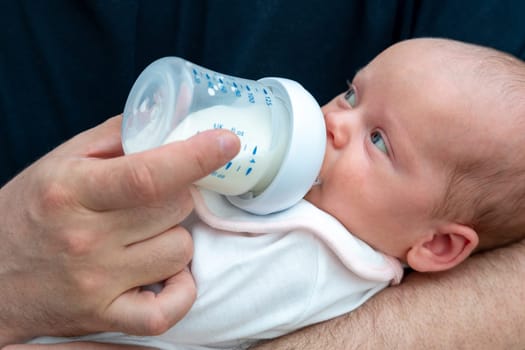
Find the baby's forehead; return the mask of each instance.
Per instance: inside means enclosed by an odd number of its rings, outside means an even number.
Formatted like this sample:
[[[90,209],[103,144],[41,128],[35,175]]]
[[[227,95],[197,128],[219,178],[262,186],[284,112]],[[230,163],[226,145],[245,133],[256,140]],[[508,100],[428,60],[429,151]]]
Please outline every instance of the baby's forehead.
[[[387,86],[386,98],[394,96],[385,107],[386,112],[399,122],[405,131],[402,136],[411,139],[410,147],[414,148],[413,154],[421,161],[427,161],[447,169],[451,172],[455,169],[462,169],[493,164],[516,163],[525,163],[525,158],[518,162],[514,153],[525,154],[525,79],[525,64],[518,59],[495,50],[455,42],[439,41],[423,41],[400,44],[361,71],[373,86]],[[393,90],[407,88],[403,94],[398,94]]]
[[[473,44],[446,39],[426,38],[419,38],[400,42],[391,46],[378,55],[371,63],[379,62],[395,69],[404,70],[420,70],[429,75],[435,74],[435,69],[442,74],[448,74],[464,76],[471,73],[471,78],[480,77],[490,77],[495,74],[497,75],[514,68],[523,71],[523,62],[510,55],[494,49]]]

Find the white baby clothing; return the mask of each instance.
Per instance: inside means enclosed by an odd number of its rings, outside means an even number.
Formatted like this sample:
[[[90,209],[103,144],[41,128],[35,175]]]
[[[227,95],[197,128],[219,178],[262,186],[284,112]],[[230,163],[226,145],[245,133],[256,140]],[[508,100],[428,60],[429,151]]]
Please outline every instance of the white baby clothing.
[[[401,265],[397,260],[376,251],[350,233],[337,220],[304,200],[293,207],[284,211],[263,216],[253,215],[236,208],[221,196],[212,192],[194,190],[195,214],[184,224],[192,234],[194,242],[194,256],[190,267],[197,286],[197,299],[187,315],[178,323],[164,334],[153,337],[140,337],[114,333],[104,333],[74,338],[42,337],[34,339],[33,343],[53,343],[77,340],[102,341],[116,343],[143,345],[169,350],[194,349],[244,349],[258,340],[277,337],[308,325],[323,321],[352,311],[378,292],[392,283],[400,283],[403,271]]]

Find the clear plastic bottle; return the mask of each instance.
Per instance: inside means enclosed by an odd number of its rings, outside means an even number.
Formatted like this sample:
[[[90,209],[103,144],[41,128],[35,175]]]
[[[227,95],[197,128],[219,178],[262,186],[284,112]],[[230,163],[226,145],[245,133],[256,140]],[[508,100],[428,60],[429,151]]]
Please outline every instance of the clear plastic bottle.
[[[170,142],[184,140],[203,130],[220,128],[230,130],[238,136],[241,142],[241,149],[238,155],[224,166],[194,184],[226,195],[229,201],[241,208],[257,214],[265,214],[285,209],[299,201],[313,184],[321,166],[325,149],[326,135],[323,117],[319,106],[315,100],[302,86],[291,80],[280,78],[266,78],[256,81],[229,76],[209,70],[177,57],[165,57],[152,63],[141,73],[130,92],[125,106],[122,130],[122,141],[125,153],[133,153],[153,148]]]

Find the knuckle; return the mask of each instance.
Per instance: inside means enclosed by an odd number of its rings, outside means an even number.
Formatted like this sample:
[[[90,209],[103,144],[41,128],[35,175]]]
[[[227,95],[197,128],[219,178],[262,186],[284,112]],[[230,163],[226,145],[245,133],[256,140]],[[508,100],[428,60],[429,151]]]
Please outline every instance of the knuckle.
[[[176,238],[175,242],[177,246],[178,254],[174,254],[178,259],[181,264],[185,265],[189,263],[193,256],[193,249],[194,251],[193,241],[191,236],[185,229],[181,227],[177,227],[175,230]]]
[[[210,156],[209,152],[203,151],[196,153],[195,162],[196,160],[196,166],[201,176],[205,176],[207,175],[214,170],[211,165],[211,161],[216,162],[216,157],[214,156]]]
[[[149,255],[142,257],[142,267],[147,267],[148,270],[157,270],[160,264],[173,273],[177,273],[190,262],[193,256],[193,242],[191,236],[183,228],[181,233],[178,227],[174,229],[164,233],[161,241],[154,247],[150,248]]]
[[[58,212],[66,208],[71,206],[73,202],[73,198],[69,190],[62,184],[56,181],[52,181],[46,185],[41,189],[40,197],[41,199],[39,208],[40,212],[47,213],[53,213]]]
[[[71,257],[76,257],[76,258],[90,255],[96,247],[95,241],[96,242],[94,235],[88,231],[81,231],[79,232],[70,232],[64,239],[64,250],[67,255]]]
[[[130,190],[134,193],[141,199],[146,201],[155,200],[159,197],[158,185],[155,180],[152,171],[148,165],[144,163],[136,163],[130,166],[130,173],[129,182]]]
[[[170,216],[176,223],[180,222],[186,218],[194,208],[193,200],[188,187],[186,187],[176,192],[165,206]]]
[[[183,268],[189,264],[193,256],[193,242],[190,235],[183,229],[181,230],[177,227],[162,234],[159,241],[149,248],[148,255],[141,255],[141,268],[157,271],[161,265],[163,267],[161,271],[172,274],[177,273]]]
[[[146,322],[145,327],[145,333],[152,335],[159,335],[167,331],[171,326],[169,321],[162,312],[158,312],[151,315]]]
[[[72,283],[73,285],[80,295],[85,295],[90,296],[101,290],[105,285],[105,279],[100,271],[97,271],[97,269],[89,269],[91,270],[78,271],[72,277]]]
[[[196,301],[197,297],[197,290],[196,288],[192,288],[186,293],[188,293],[188,297],[192,304]]]
[[[193,257],[194,248],[193,244],[193,240],[191,239],[189,235],[184,235],[185,239],[183,239],[183,252],[184,252],[183,256],[184,260],[183,262],[184,264],[188,264],[191,260]]]
[[[208,168],[207,159],[205,155],[201,152],[197,152],[199,153],[196,153],[195,161],[197,170],[201,174],[205,174],[209,172]]]
[[[183,151],[185,155],[192,155],[186,157],[187,164],[186,168],[191,173],[193,178],[198,179],[203,177],[207,175],[213,171],[211,164],[216,162],[216,157],[214,153],[214,149],[204,148],[198,143],[184,144],[188,149]]]

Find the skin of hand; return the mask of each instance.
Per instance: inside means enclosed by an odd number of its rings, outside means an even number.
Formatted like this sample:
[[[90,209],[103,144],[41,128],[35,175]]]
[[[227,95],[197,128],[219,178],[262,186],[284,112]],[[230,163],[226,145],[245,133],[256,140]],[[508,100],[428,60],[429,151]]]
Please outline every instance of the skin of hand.
[[[439,273],[412,273],[398,286],[385,289],[354,311],[338,318],[305,328],[289,335],[255,346],[256,350],[303,349],[479,349],[483,350],[502,349],[518,350],[523,349],[525,342],[523,327],[525,323],[525,291],[521,277],[525,270],[525,241],[510,246],[473,256],[452,270]]]
[[[185,141],[168,144],[154,150],[123,156],[120,138],[121,116],[117,116],[96,127],[78,135],[34,163],[0,189],[1,236],[0,255],[0,296],[0,345],[23,342],[38,335],[76,335],[104,331],[119,331],[141,335],[153,335],[163,332],[183,317],[193,303],[196,293],[193,279],[185,267],[192,257],[193,247],[190,234],[178,224],[189,214],[193,207],[188,185],[213,171],[235,156],[240,147],[238,138],[230,132],[222,130],[206,131]],[[139,287],[159,281],[166,281],[159,295]]]

